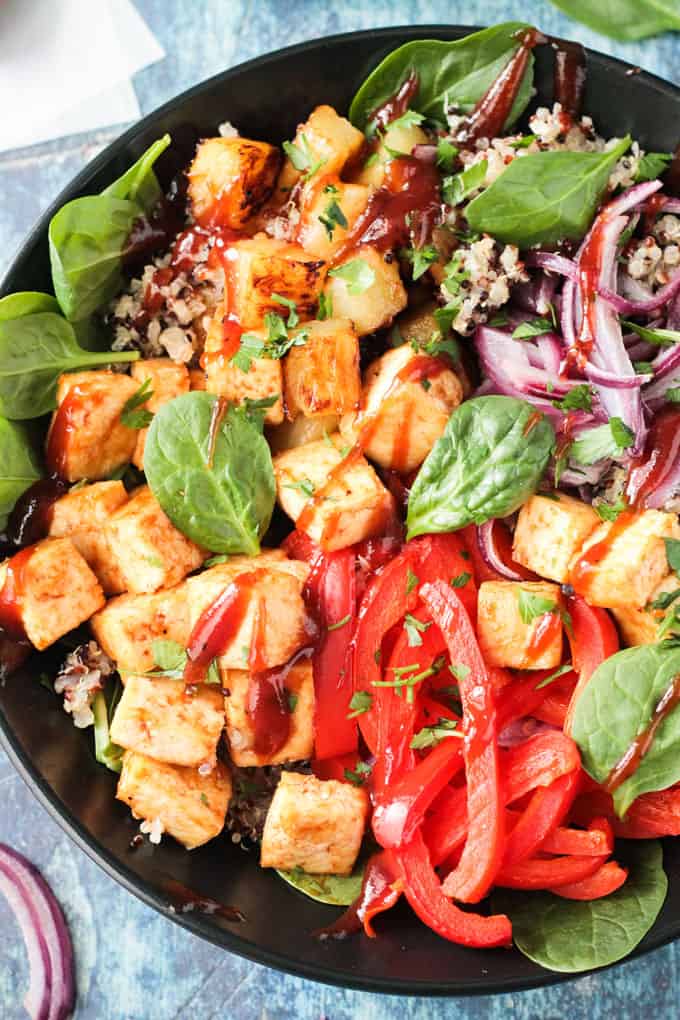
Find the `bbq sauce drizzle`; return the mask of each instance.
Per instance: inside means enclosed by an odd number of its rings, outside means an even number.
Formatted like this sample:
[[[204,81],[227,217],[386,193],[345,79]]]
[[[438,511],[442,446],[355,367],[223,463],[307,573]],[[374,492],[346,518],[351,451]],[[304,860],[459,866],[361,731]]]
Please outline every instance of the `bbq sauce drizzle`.
[[[636,736],[624,754],[614,766],[602,786],[610,795],[627,779],[635,772],[652,745],[653,740],[659,728],[666,718],[680,703],[680,674],[675,677],[657,704],[648,725],[641,733]]]

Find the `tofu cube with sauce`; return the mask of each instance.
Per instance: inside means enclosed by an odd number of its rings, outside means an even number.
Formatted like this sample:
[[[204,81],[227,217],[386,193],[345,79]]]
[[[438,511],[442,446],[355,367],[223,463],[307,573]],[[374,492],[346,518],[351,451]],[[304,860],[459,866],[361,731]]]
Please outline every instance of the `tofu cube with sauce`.
[[[106,522],[114,512],[127,503],[129,497],[122,481],[104,481],[73,488],[52,505],[48,533],[52,537],[69,537],[97,577],[105,594],[115,594],[125,590],[125,584],[115,559],[108,545],[103,529]]]
[[[229,313],[234,315],[244,330],[249,331],[263,328],[266,313],[274,313],[286,317],[286,308],[271,296],[275,294],[294,302],[301,321],[313,317],[326,276],[326,263],[321,259],[311,255],[298,245],[259,234],[254,237],[235,242],[225,250],[225,287]]]
[[[303,327],[307,336],[305,344],[291,348],[283,363],[285,398],[287,413],[292,419],[299,414],[310,417],[342,414],[358,409],[360,397],[359,342],[351,322],[346,319],[330,319],[323,321],[312,321]]]
[[[370,189],[361,185],[344,183],[337,176],[327,176],[320,172],[310,179],[303,187],[300,200],[300,217],[297,227],[297,241],[311,254],[330,261],[339,253],[353,227],[366,208],[370,195]]]
[[[335,273],[340,270],[354,273],[358,278],[359,284],[339,275],[329,275],[323,291],[331,301],[334,316],[351,320],[359,336],[369,334],[391,323],[393,319],[407,305],[407,294],[401,279],[396,258],[389,261],[373,247],[364,245],[351,254],[349,258],[330,272]],[[365,276],[367,285],[357,293],[357,287],[362,287],[361,275]]]
[[[130,807],[134,817],[158,824],[160,831],[174,838],[189,850],[195,849],[219,835],[223,828],[232,791],[231,777],[227,768],[220,761],[208,775],[202,775],[196,768],[178,766],[158,761],[137,752],[126,751],[115,797]]]
[[[14,630],[21,634],[38,650],[43,650],[87,620],[105,604],[105,598],[98,580],[70,538],[48,538],[22,550],[14,556],[0,564],[0,589],[3,605],[1,625],[11,634]]]
[[[264,142],[237,137],[213,137],[200,142],[188,172],[188,193],[194,218],[199,225],[206,227],[226,227],[238,230],[252,217],[273,191],[281,161],[281,154],[277,148]]]
[[[201,565],[206,557],[205,552],[183,535],[170,521],[146,485],[134,492],[128,502],[109,518],[103,530],[128,591],[136,593],[146,593],[173,586]]]
[[[287,870],[298,867],[311,874],[330,874],[347,875],[352,871],[358,855],[367,821],[369,806],[368,795],[363,788],[332,780],[319,780],[314,776],[287,771],[282,774],[266,817],[261,846],[261,866]]]
[[[480,647],[488,665],[516,669],[552,669],[561,664],[563,651],[562,598],[560,586],[547,582],[484,581],[479,587],[477,628]],[[526,623],[522,612],[523,603],[526,607],[524,615],[530,619]],[[553,607],[541,612],[541,604]]]
[[[306,122],[298,126],[293,144],[304,157],[308,156],[309,164],[302,170],[296,169],[288,156],[284,161],[277,187],[277,198],[285,201],[289,196],[290,191],[300,178],[303,172],[309,172],[318,166],[317,173],[321,172],[325,175],[340,174],[343,169],[357,160],[364,147],[365,141],[363,133],[356,128],[345,118],[340,116],[330,105],[320,105],[313,110]]]
[[[636,608],[632,606],[611,610],[625,644],[631,646],[656,643],[658,629],[667,613],[676,605],[680,605],[676,600],[668,610],[652,608],[652,603],[660,596],[680,590],[680,579],[674,574],[670,574],[662,580],[652,592],[648,603],[643,608]]]
[[[314,688],[311,659],[304,659],[292,666],[285,676],[284,683],[291,707],[289,736],[284,745],[276,752],[269,754],[259,752],[256,748],[256,733],[248,709],[248,694],[251,677],[248,671],[230,669],[222,673],[222,681],[225,692],[224,701],[226,712],[226,730],[231,760],[239,767],[255,767],[308,759],[313,756],[314,744]]]
[[[174,641],[183,647],[187,646],[191,629],[187,588],[185,583],[153,594],[126,594],[110,600],[107,605],[92,617],[90,625],[96,640],[109,657],[115,661],[122,672],[124,682],[128,673],[145,673],[154,667],[153,641],[158,640]]]
[[[378,145],[372,151],[369,158],[353,178],[357,183],[379,187],[384,183],[386,165],[393,157],[392,153],[411,154],[414,147],[421,144],[426,144],[430,141],[422,128],[415,124],[396,123],[389,125]]]
[[[121,414],[127,401],[137,392],[138,385],[130,376],[109,371],[100,370],[63,374],[59,380],[57,390],[57,409],[53,415],[47,442],[48,459],[51,469],[70,482],[86,479],[91,481],[105,479],[132,460],[137,440],[137,431],[122,424]]]
[[[360,414],[348,414],[341,420],[340,431],[349,444],[354,443],[364,427],[371,438],[363,445],[366,456],[384,467],[403,473],[411,472],[420,466],[436,441],[443,433],[451,413],[462,401],[462,386],[451,364],[443,358],[436,359],[418,352],[407,343],[388,351],[369,366],[365,372]]]
[[[215,763],[217,744],[224,726],[225,713],[221,689],[204,683],[193,692],[187,692],[182,682],[172,678],[129,675],[111,724],[111,740],[128,750],[139,752],[156,760],[189,767]]]
[[[542,576],[561,583],[568,582],[571,562],[589,536],[595,531],[601,520],[594,508],[582,501],[561,493],[552,493],[548,496],[539,494],[532,495],[522,506],[519,513],[513,541],[513,559],[527,568]]]
[[[341,549],[383,532],[394,512],[393,498],[366,459],[360,455],[346,456],[350,447],[343,448],[343,437],[336,435],[280,453],[274,459],[278,501],[288,516],[326,551]]]
[[[132,363],[131,376],[140,387],[148,382],[152,394],[142,407],[154,414],[166,403],[190,390],[190,377],[186,365],[174,362],[169,358],[151,358]],[[133,463],[139,470],[143,470],[145,445],[148,428],[138,429]]]

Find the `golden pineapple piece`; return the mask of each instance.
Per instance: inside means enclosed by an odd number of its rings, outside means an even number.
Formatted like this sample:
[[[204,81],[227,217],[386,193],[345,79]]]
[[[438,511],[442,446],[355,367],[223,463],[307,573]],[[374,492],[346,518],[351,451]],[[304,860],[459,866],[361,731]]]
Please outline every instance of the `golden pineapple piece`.
[[[407,295],[401,279],[396,258],[390,261],[373,247],[364,245],[351,254],[349,258],[330,272],[323,292],[331,300],[334,317],[351,319],[359,336],[366,335],[390,324],[395,316],[407,305]]]
[[[280,150],[266,143],[238,137],[214,137],[200,142],[188,173],[188,192],[194,218],[202,226],[221,226],[237,229],[241,228],[266,200],[273,190],[281,160]]]
[[[288,415],[293,418],[300,414],[309,417],[338,415],[358,409],[360,399],[359,344],[357,336],[350,321],[346,319],[330,319],[311,322],[302,327],[307,337],[303,345],[292,347],[285,359],[283,369],[286,407]]]

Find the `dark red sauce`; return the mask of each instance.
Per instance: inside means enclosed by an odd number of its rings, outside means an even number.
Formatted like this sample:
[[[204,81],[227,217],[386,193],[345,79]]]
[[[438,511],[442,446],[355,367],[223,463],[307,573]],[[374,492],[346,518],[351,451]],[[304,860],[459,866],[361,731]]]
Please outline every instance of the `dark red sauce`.
[[[580,114],[586,77],[586,56],[583,46],[579,43],[563,40],[558,38],[550,37],[550,44],[555,54],[554,81],[554,99],[561,104],[563,111],[572,118],[576,118]]]
[[[392,907],[400,897],[403,886],[390,851],[384,851],[371,856],[366,865],[361,890],[358,897],[334,923],[312,933],[323,941],[329,938],[343,939],[362,930],[365,924],[370,931],[372,917]]]
[[[49,432],[46,453],[46,462],[51,475],[59,477],[66,477],[68,447],[70,436],[76,429],[83,411],[93,397],[88,393],[86,388],[76,384],[70,388],[55,413]]]
[[[567,351],[566,364],[583,372],[594,344],[597,328],[597,293],[602,261],[604,232],[595,228],[582,254],[579,265],[579,282],[583,305],[581,326],[574,345]]]
[[[629,504],[639,509],[644,509],[650,496],[663,485],[674,471],[680,455],[680,407],[667,406],[655,415],[648,434],[643,452],[631,461],[626,484],[626,497]]]
[[[167,878],[162,883],[162,890],[171,897],[173,909],[178,909],[181,914],[196,912],[212,916],[217,916],[232,923],[245,921],[245,917],[241,911],[232,906],[226,905],[202,895],[172,878]]]
[[[186,210],[188,181],[185,173],[181,172],[173,178],[166,193],[149,215],[140,217],[134,222],[124,250],[123,259],[123,268],[129,271],[136,266],[145,262],[152,253],[167,249],[175,237],[182,229],[186,220]]]
[[[390,123],[402,116],[408,109],[411,102],[417,93],[419,85],[419,79],[416,71],[412,70],[395,94],[374,110],[368,118],[368,123],[380,131],[384,132]]]
[[[611,794],[631,775],[636,771],[644,757],[651,747],[655,734],[665,719],[680,703],[680,674],[674,679],[656,706],[649,725],[639,734],[635,737],[624,754],[611,771],[603,786],[606,791]]]
[[[539,618],[533,632],[525,654],[525,668],[530,668],[553,643],[560,638],[562,624],[560,616],[557,612],[548,612]]]
[[[589,584],[594,570],[610,551],[613,544],[617,539],[635,519],[636,514],[624,510],[618,517],[606,534],[600,541],[593,544],[583,553],[572,567],[570,572],[569,581],[577,593],[587,597]]]
[[[68,483],[57,477],[50,477],[36,482],[26,490],[16,503],[10,515],[6,531],[0,540],[0,553],[5,552],[10,555],[20,547],[34,544],[47,535],[51,521],[54,503],[69,490]]]

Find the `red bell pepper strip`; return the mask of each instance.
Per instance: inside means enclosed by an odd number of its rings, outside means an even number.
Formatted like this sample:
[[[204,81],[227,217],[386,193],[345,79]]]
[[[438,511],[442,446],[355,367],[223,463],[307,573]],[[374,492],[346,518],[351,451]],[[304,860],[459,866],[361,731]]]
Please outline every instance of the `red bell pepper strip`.
[[[404,893],[413,910],[424,923],[439,935],[455,943],[471,947],[484,948],[509,945],[512,937],[511,921],[504,915],[483,916],[461,910],[448,899],[432,865],[428,851],[421,834],[417,832],[412,841],[393,852],[404,886]]]
[[[317,778],[323,780],[334,780],[348,782],[353,782],[347,778],[346,772],[355,772],[358,762],[362,759],[357,750],[349,753],[328,758],[321,760],[312,760],[312,770]]]
[[[591,792],[577,798],[570,814],[571,819],[578,824],[585,824],[596,815],[604,815],[613,827],[615,834],[623,838],[639,839],[656,838],[680,835],[680,786],[675,786],[666,790],[642,794],[631,806],[624,819],[620,819],[615,815],[611,796],[602,790]]]
[[[397,902],[403,889],[403,882],[398,864],[391,851],[382,851],[370,857],[365,868],[360,894],[353,904],[331,925],[314,933],[318,937],[323,939],[332,938],[342,938],[360,931],[362,926],[366,935],[372,938],[377,937],[371,922],[376,915],[389,909]]]
[[[570,733],[576,704],[583,690],[596,668],[606,659],[619,650],[619,642],[618,635],[613,623],[606,610],[590,606],[580,595],[573,595],[567,599],[567,606],[571,624],[566,629],[571,648],[573,665],[579,675],[579,679],[571,697],[564,724],[565,732]]]
[[[504,816],[498,754],[495,692],[484,662],[470,618],[457,591],[443,581],[424,584],[420,591],[421,597],[447,642],[452,665],[457,671],[458,684],[463,708],[464,754],[467,785],[468,836],[459,864],[448,876],[443,887],[445,893],[464,902],[477,902],[487,894],[492,885],[502,857],[504,834]]]
[[[572,804],[579,787],[580,777],[578,768],[553,781],[548,787],[538,787],[533,794],[529,804],[507,837],[501,868],[508,868],[533,856],[549,834],[553,830],[564,820]]]
[[[614,892],[624,884],[628,875],[628,870],[614,861],[609,861],[604,864],[592,875],[579,881],[563,885],[551,890],[554,894],[568,899],[589,901],[607,896]]]
[[[575,685],[552,689],[548,687],[544,689],[545,697],[541,703],[532,712],[533,717],[548,724],[563,728]]]
[[[594,828],[586,829],[576,829],[565,826],[559,826],[547,835],[540,848],[541,853],[546,853],[556,855],[583,856],[605,856],[613,852],[614,845],[612,827],[608,826],[606,831]]]
[[[293,530],[282,543],[282,547],[289,558],[304,561],[313,565],[315,561],[321,558],[324,554],[320,547],[304,532]]]
[[[564,856],[551,858],[534,858],[518,862],[510,867],[502,867],[496,879],[498,886],[529,890],[552,889],[587,878],[594,874],[606,860],[605,856]],[[609,824],[605,818],[597,818],[591,823],[591,827],[606,832]]]

